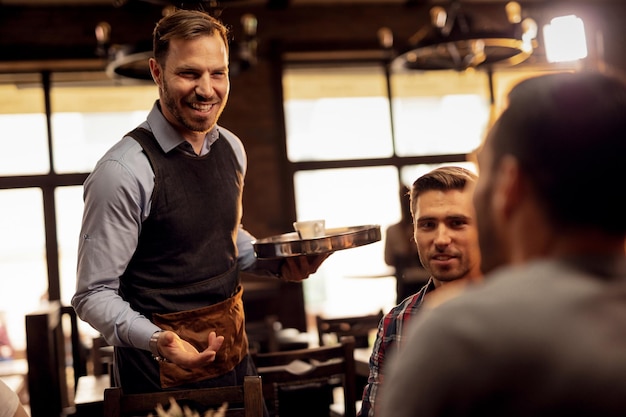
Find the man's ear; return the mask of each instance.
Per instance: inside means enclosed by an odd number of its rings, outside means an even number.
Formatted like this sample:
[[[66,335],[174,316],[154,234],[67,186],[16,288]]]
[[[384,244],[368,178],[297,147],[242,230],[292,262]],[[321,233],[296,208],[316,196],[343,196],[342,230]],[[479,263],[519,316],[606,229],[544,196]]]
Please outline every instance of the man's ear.
[[[524,197],[525,191],[523,186],[522,175],[517,159],[510,155],[505,155],[501,160],[496,171],[496,178],[494,190],[494,200],[493,198],[494,209],[503,216],[503,220],[507,221],[512,217],[515,211],[520,205]]]
[[[161,79],[162,71],[160,66],[154,58],[150,58],[149,61],[149,65],[151,74],[154,81],[160,88],[161,86]]]

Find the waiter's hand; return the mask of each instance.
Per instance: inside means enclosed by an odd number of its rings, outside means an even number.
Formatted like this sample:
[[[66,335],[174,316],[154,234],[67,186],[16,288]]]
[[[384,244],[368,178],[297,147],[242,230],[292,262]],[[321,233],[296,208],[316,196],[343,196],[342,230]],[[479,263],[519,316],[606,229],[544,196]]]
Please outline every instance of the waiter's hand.
[[[171,331],[165,331],[159,334],[157,345],[158,350],[161,356],[165,358],[169,361],[184,368],[195,368],[207,365],[215,360],[216,354],[223,344],[224,336],[217,336],[215,332],[210,332],[208,338],[208,347],[200,353],[193,345],[182,339],[175,333]]]
[[[320,265],[330,256],[333,252],[329,253],[316,255],[304,255],[286,258],[284,263],[281,265],[280,275],[283,280],[290,281],[301,281],[307,278],[312,274],[316,272]]]

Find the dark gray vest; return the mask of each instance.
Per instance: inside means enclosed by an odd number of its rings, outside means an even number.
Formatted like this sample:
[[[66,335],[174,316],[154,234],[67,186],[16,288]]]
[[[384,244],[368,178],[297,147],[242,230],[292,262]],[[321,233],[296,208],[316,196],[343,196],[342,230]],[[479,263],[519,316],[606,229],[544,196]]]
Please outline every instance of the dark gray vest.
[[[143,224],[137,248],[126,270],[120,280],[120,295],[137,311],[149,318],[155,313],[168,313],[194,309],[214,304],[231,298],[239,283],[236,238],[242,212],[241,202],[243,183],[242,169],[230,144],[222,135],[213,145],[208,155],[201,157],[192,157],[177,149],[165,154],[150,131],[138,128],[128,134],[139,142],[148,158],[155,174],[155,184],[150,215]],[[127,392],[161,391],[158,365],[146,350],[130,348],[116,348],[115,380]],[[208,379],[188,387],[215,386],[241,384],[244,375],[257,373],[250,359],[246,357],[235,369],[217,378]]]
[[[241,203],[243,177],[239,163],[229,142],[221,136],[212,146],[210,153],[202,157],[193,157],[178,149],[164,153],[151,133],[143,129],[135,129],[130,135],[140,143],[150,162],[155,174],[155,181],[150,215],[143,224],[137,248],[121,280],[120,293],[134,309],[150,317],[152,313],[167,313],[203,307],[230,298],[239,282],[226,273],[237,264],[236,235],[242,212]],[[213,276],[218,282],[213,282]]]

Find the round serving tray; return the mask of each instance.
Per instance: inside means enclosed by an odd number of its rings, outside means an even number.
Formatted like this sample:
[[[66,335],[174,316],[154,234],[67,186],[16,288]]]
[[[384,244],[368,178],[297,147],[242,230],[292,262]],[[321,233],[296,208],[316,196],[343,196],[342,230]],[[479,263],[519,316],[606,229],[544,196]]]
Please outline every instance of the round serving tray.
[[[326,228],[324,236],[310,239],[300,239],[297,232],[293,232],[252,241],[257,258],[262,259],[270,259],[290,257],[305,255],[323,254],[361,246],[380,241],[381,238],[380,225],[364,225],[362,226],[356,226],[337,228]]]

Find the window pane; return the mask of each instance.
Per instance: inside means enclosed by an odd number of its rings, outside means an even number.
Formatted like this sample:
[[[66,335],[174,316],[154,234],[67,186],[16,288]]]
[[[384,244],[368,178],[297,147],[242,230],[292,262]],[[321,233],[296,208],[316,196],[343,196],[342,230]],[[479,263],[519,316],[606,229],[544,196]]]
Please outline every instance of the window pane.
[[[45,238],[43,218],[43,207],[42,194],[39,189],[0,190],[0,311],[4,312],[9,336],[13,345],[16,350],[24,350],[26,343],[24,324],[25,315],[37,309],[41,300],[47,298],[48,287],[45,254]]]
[[[48,145],[46,123],[43,102],[43,93],[41,88],[19,87],[14,84],[0,85],[0,130],[2,134],[0,138],[0,176],[15,175],[26,175],[43,174],[49,172]]]
[[[386,157],[392,155],[391,125],[384,72],[381,67],[369,67],[347,68],[306,69],[289,69],[284,73],[283,82],[285,99],[284,103],[288,158],[293,162],[304,161],[337,160]]]
[[[395,167],[384,166],[369,168],[354,168],[308,171],[300,171],[295,174],[296,207],[298,219],[325,219],[327,228],[373,224],[380,224],[383,235],[387,227],[398,220],[400,211],[398,197],[398,177]],[[311,315],[320,312],[331,315],[355,315],[389,308],[395,304],[395,281],[389,268],[384,262],[383,245],[384,235],[382,241],[356,248],[337,252],[331,255],[314,275],[304,282],[307,311]]]
[[[60,173],[77,172],[90,172],[101,156],[116,142],[145,119],[158,94],[156,86],[148,84],[146,85],[93,87],[55,86],[51,92],[51,99],[53,112],[52,121],[52,141],[55,171]]]
[[[394,130],[397,156],[414,156],[470,153],[478,147],[484,136],[489,120],[490,108],[487,76],[481,72],[429,71],[393,74],[392,79]]]
[[[98,161],[111,146],[117,142],[128,132],[145,120],[148,111],[124,113],[56,113],[52,115],[54,160],[55,171],[59,173],[78,172],[90,172]]]

